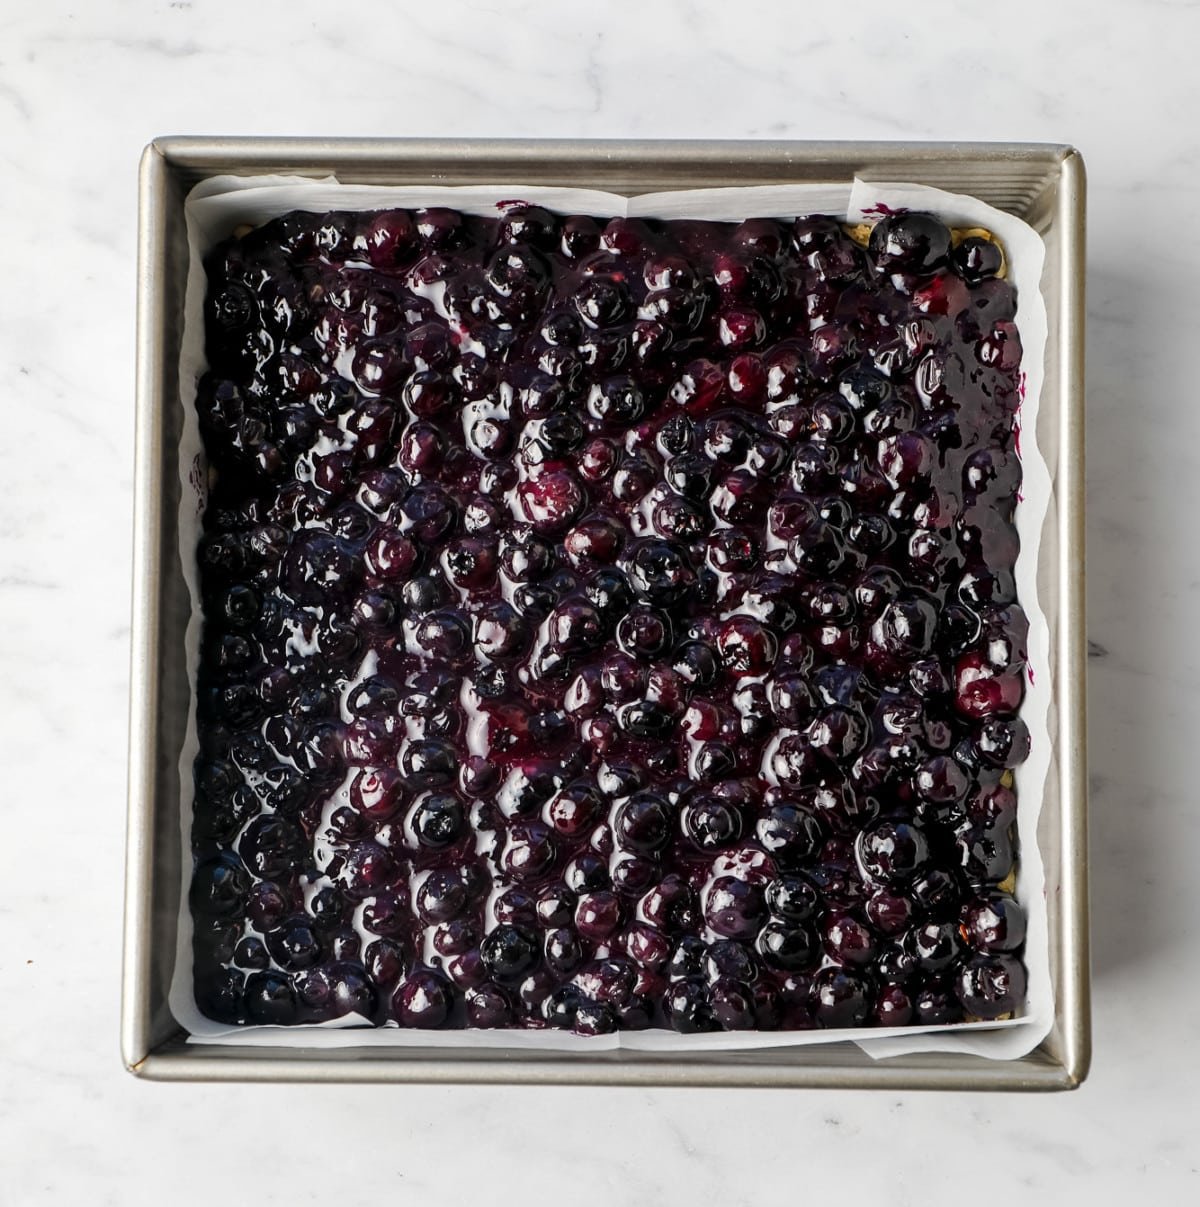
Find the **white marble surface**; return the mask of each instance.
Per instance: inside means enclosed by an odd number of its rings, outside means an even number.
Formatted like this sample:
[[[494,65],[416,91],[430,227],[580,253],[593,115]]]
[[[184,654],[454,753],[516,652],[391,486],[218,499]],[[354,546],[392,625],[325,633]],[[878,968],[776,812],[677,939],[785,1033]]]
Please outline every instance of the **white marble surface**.
[[[7,1205],[275,1202],[460,1199],[588,1204],[805,1201],[903,1204],[1193,1202],[1200,1198],[1200,948],[1196,877],[1200,856],[1195,744],[1200,727],[1197,536],[1200,403],[1194,367],[1200,244],[1190,229],[1200,177],[1199,6],[1184,0],[995,5],[863,3],[814,15],[791,3],[636,2],[379,4],[0,1],[0,767],[0,1035],[0,1202]],[[117,1040],[131,482],[136,164],[141,146],[157,133],[241,133],[1044,139],[1077,143],[1090,167],[1089,531],[1096,1054],[1092,1078],[1076,1095],[1021,1097],[410,1088],[183,1087],[141,1084],[120,1070]]]

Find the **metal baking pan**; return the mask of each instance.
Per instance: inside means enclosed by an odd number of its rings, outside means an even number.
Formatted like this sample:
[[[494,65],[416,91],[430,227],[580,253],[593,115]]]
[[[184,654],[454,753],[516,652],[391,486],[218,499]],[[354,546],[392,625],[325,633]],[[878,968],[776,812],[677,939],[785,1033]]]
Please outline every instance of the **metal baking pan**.
[[[171,137],[153,141],[143,154],[140,182],[134,559],[126,906],[121,1039],[124,1064],[139,1077],[162,1080],[440,1082],[1028,1090],[1073,1089],[1086,1077],[1090,1056],[1086,824],[1084,542],[1084,266],[1085,172],[1080,155],[1069,146],[1032,144],[777,142],[345,140]],[[179,491],[176,453],[182,418],[178,369],[187,263],[183,199],[198,180],[222,173],[335,175],[345,183],[451,185],[488,182],[582,186],[629,194],[692,187],[852,180],[911,181],[971,195],[1023,217],[1041,233],[1048,249],[1044,280],[1050,325],[1040,436],[1056,485],[1043,543],[1054,666],[1054,808],[1047,800],[1042,825],[1056,1019],[1048,1037],[1028,1056],[1007,1062],[942,1052],[873,1061],[846,1043],[749,1052],[563,1054],[496,1049],[289,1049],[191,1044],[168,1008],[180,883],[178,760],[188,711],[183,633],[189,613],[176,532]]]

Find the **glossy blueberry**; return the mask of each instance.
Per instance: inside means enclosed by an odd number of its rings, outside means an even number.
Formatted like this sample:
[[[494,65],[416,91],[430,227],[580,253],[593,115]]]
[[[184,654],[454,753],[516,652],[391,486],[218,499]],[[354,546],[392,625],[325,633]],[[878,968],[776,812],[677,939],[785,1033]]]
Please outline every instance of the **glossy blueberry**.
[[[414,809],[412,824],[419,843],[424,847],[434,850],[443,848],[455,842],[464,832],[465,819],[462,805],[456,796],[443,792],[432,792],[419,800]]]
[[[518,980],[528,972],[537,961],[538,947],[533,937],[511,925],[501,925],[492,930],[484,939],[480,946],[480,956],[491,975],[499,980],[506,981]]]
[[[1018,1012],[1024,1003],[1026,991],[1026,973],[1023,965],[1012,955],[997,954],[976,956],[963,965],[955,984],[955,992],[964,1010],[969,1014],[981,1019],[991,1019]]]

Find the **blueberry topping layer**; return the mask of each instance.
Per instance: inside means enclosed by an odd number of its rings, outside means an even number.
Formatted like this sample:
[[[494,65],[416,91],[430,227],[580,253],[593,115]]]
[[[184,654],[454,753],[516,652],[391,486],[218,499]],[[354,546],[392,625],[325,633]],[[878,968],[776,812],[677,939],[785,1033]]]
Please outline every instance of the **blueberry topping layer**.
[[[221,1023],[290,1025],[353,1016],[408,1027],[561,1027],[586,1036],[656,1026],[688,1032],[939,1024],[1019,1013],[1025,997],[1024,916],[1014,897],[1016,800],[1010,771],[1030,750],[1021,716],[1028,628],[1016,596],[1020,340],[1002,250],[981,231],[960,237],[931,214],[889,214],[861,244],[831,217],[719,223],[568,217],[517,204],[491,219],[451,211],[290,214],[220,245],[207,259],[206,371],[196,401],[212,479],[198,555],[203,609],[191,888],[197,1004]]]

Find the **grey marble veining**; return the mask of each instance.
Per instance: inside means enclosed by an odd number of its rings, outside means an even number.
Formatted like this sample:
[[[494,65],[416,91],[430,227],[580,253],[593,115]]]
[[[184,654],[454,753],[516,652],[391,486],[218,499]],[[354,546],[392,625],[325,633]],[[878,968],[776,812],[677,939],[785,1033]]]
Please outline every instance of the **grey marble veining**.
[[[1192,233],[1200,174],[1199,5],[1180,1],[981,5],[876,3],[811,9],[775,0],[736,5],[683,0],[566,5],[537,0],[429,5],[170,3],[0,3],[0,733],[2,872],[0,883],[0,1203],[204,1204],[235,1199],[260,1202],[441,1201],[633,1203],[885,1202],[889,1204],[1195,1202],[1200,1196],[1200,930],[1196,892],[1200,836],[1195,746],[1200,727],[1200,473],[1200,392],[1195,371],[1200,241]],[[238,133],[1042,139],[1077,143],[1090,170],[1089,545],[1096,1052],[1092,1077],[1079,1094],[1046,1098],[445,1088],[151,1086],[121,1072],[117,1044],[131,481],[136,164],[141,145],[159,133]]]

